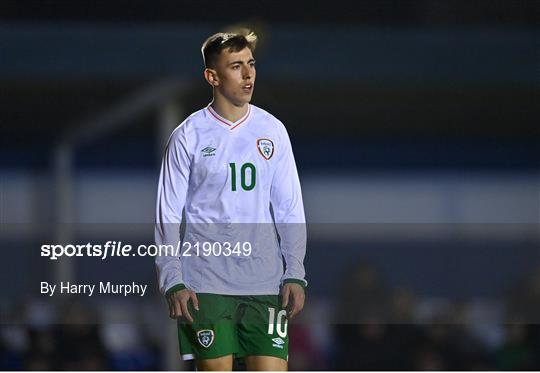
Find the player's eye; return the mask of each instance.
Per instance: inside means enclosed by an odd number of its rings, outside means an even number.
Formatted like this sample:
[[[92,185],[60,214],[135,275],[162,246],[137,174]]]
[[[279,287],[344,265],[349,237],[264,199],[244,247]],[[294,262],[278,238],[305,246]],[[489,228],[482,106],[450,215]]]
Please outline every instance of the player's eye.
[[[233,64],[232,69],[237,70],[240,68],[240,65],[234,65]]]

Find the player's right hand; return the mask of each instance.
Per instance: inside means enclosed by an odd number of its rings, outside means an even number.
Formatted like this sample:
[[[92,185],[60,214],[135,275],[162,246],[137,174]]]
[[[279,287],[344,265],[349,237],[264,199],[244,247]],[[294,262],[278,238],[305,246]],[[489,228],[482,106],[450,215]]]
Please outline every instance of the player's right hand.
[[[193,319],[191,315],[188,310],[188,303],[191,299],[194,308],[198,311],[199,309],[198,299],[197,298],[196,293],[191,290],[187,289],[183,289],[170,294],[167,298],[168,303],[169,307],[169,317],[175,319],[175,318],[184,317],[190,322],[193,322]]]

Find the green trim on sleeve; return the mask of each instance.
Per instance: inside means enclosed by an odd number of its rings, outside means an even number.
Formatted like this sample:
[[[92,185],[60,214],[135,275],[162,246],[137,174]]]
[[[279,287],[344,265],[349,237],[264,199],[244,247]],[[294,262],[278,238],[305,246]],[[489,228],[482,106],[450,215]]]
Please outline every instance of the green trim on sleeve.
[[[295,279],[294,279],[290,278],[292,279],[287,279],[283,280],[283,284],[290,283],[295,283],[300,285],[304,288],[308,287],[307,286],[307,282],[305,280]]]
[[[167,297],[175,292],[180,291],[187,288],[186,287],[184,284],[178,284],[176,285],[175,285],[166,291],[165,296]]]

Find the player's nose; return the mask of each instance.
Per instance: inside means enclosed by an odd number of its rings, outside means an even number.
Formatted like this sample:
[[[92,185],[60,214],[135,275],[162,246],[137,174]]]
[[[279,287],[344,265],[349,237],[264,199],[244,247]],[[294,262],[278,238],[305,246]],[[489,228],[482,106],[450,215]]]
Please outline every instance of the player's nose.
[[[251,79],[251,73],[249,68],[244,67],[242,73],[243,73],[242,75],[244,76],[242,76],[244,80],[248,80]]]

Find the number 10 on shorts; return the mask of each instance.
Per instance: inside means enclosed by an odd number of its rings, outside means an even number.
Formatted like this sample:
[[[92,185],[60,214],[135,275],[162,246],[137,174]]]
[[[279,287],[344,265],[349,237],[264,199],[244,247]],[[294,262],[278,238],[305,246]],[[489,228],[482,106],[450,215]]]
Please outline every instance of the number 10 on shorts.
[[[269,307],[268,309],[269,313],[268,334],[273,335],[274,333],[274,327],[280,337],[285,338],[287,335],[288,320],[286,318],[286,310],[282,310],[278,312],[276,317],[276,309]]]

